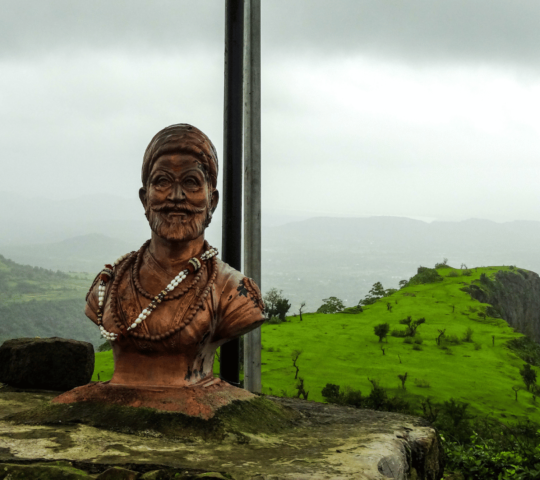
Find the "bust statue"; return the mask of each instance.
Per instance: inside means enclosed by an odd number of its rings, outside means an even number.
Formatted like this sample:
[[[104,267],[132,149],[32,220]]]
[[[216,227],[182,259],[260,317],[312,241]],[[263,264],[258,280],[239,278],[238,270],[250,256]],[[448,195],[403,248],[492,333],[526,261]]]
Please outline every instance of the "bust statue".
[[[185,124],[170,125],[155,135],[145,151],[142,168],[142,186],[138,193],[151,229],[151,238],[137,251],[122,256],[113,264],[107,265],[94,281],[87,296],[86,315],[99,326],[103,336],[111,341],[115,366],[110,384],[137,387],[185,387],[209,383],[212,379],[215,350],[224,343],[261,325],[263,321],[263,305],[259,289],[253,281],[217,258],[217,250],[208,245],[203,236],[219,201],[217,186],[218,164],[216,150],[208,137],[195,127]]]

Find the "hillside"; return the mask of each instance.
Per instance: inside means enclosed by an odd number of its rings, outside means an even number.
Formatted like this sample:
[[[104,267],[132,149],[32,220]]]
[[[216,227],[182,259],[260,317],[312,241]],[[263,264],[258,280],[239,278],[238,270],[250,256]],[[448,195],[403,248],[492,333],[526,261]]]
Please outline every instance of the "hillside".
[[[425,396],[439,402],[452,398],[470,403],[473,413],[503,418],[527,417],[540,422],[538,410],[531,393],[521,390],[516,401],[513,386],[524,386],[519,370],[525,364],[508,345],[509,340],[524,337],[518,333],[488,305],[473,299],[467,291],[471,285],[479,285],[482,274],[491,279],[498,272],[506,272],[510,275],[523,276],[523,271],[510,267],[486,267],[466,271],[450,268],[443,268],[436,270],[442,278],[434,283],[413,283],[423,280],[415,276],[408,286],[364,308],[363,313],[304,314],[302,322],[297,316],[289,317],[287,322],[276,325],[266,324],[262,326],[263,349],[262,356],[263,392],[275,394],[293,394],[295,384],[291,353],[294,349],[303,350],[298,360],[299,376],[303,378],[311,400],[323,401],[321,391],[327,383],[352,387],[367,395],[372,387],[368,379],[376,379],[392,393],[397,393],[417,403]],[[388,322],[391,330],[402,330],[406,327],[398,322],[410,316],[415,320],[424,316],[426,322],[420,326],[414,340],[421,343],[409,343],[403,338],[390,336],[381,344],[373,331],[375,325]],[[110,352],[98,353],[94,379],[106,380],[112,373],[112,357]],[[469,327],[474,332],[470,342],[460,341]],[[400,388],[401,383],[397,376],[408,374],[405,391]],[[445,338],[438,346],[436,340],[440,330],[445,330]]]
[[[88,341],[97,346],[100,342],[100,337],[96,327],[84,316],[85,296],[94,276],[86,274],[72,274],[19,264],[0,255],[0,343],[11,338],[41,336],[45,337],[56,336]]]

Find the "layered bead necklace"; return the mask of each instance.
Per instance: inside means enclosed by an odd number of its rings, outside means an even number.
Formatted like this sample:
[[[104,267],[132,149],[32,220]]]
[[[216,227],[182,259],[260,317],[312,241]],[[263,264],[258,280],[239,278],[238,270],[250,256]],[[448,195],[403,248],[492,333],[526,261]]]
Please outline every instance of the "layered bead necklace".
[[[106,330],[103,324],[103,315],[105,299],[106,284],[115,276],[111,291],[111,307],[113,319],[117,327],[121,330],[125,330],[137,338],[143,338],[147,340],[161,340],[182,329],[193,319],[198,308],[204,308],[203,303],[215,279],[217,271],[215,264],[213,274],[198,303],[185,321],[178,327],[172,329],[164,334],[151,336],[132,331],[146,320],[162,301],[177,298],[194,285],[200,278],[200,274],[196,276],[192,284],[185,288],[177,295],[169,297],[167,296],[179,286],[189,273],[194,273],[200,270],[204,262],[213,258],[218,254],[217,249],[210,247],[199,257],[194,257],[189,260],[187,267],[183,270],[157,295],[153,297],[143,290],[137,278],[138,269],[144,248],[148,246],[149,241],[143,245],[139,251],[123,255],[116,260],[113,265],[107,264],[99,275],[97,322],[102,336],[110,341],[115,341],[119,334]],[[118,284],[120,279],[134,259],[136,259],[134,273],[135,283],[139,292],[152,301],[127,328],[120,322],[115,311]]]

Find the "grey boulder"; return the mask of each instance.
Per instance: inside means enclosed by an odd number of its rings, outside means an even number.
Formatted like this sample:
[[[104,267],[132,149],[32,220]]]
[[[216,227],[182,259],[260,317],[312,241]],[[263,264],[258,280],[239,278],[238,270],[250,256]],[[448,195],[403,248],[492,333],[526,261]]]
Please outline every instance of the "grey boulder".
[[[66,391],[79,386],[87,384],[91,380],[95,360],[93,347],[91,343],[56,337],[49,338],[19,338],[6,341],[0,347],[0,382],[12,386],[21,388]]]

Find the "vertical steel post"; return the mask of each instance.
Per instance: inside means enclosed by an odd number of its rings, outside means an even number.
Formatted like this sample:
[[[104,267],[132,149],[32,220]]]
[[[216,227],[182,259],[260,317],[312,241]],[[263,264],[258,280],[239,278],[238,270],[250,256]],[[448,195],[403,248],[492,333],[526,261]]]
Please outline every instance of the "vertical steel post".
[[[225,53],[225,84],[224,109],[223,208],[222,250],[222,260],[240,271],[242,249],[241,245],[242,223],[242,147],[243,125],[243,66],[244,0],[226,0]],[[222,346],[220,350],[220,377],[233,385],[239,386],[239,340],[235,339]]]
[[[244,103],[244,273],[253,279],[261,288],[261,93],[260,26],[261,4],[260,0],[246,0],[244,15],[245,19],[244,28]],[[261,393],[261,329],[259,328],[250,332],[244,336],[244,388],[255,393]]]

